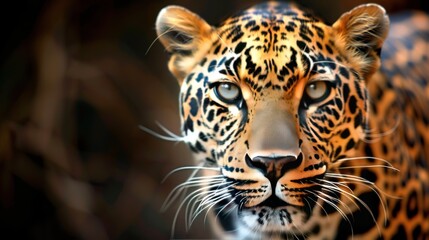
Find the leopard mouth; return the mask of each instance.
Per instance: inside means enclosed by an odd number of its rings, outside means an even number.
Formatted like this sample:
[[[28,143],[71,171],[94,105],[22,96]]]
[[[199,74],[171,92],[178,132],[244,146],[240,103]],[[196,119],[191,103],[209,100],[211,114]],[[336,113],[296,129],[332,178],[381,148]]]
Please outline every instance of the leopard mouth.
[[[275,194],[271,194],[267,199],[256,205],[252,206],[239,208],[239,211],[251,211],[259,209],[265,209],[275,211],[291,207],[299,211],[303,212],[306,216],[310,217],[318,198],[316,195],[310,194],[306,194],[301,196],[303,205],[298,205],[287,202],[281,199]],[[311,189],[315,191],[320,189],[320,187],[312,187]]]
[[[259,204],[255,206],[254,206],[250,208],[263,207],[267,207],[273,209],[274,209],[278,208],[283,207],[291,205],[287,203],[279,198],[274,194],[273,194],[265,200]]]
[[[257,218],[254,222],[242,220],[249,216],[257,216],[265,221],[264,226],[259,230],[265,234],[278,232],[284,230],[284,226],[279,219],[283,219],[283,222],[288,222],[289,224],[288,231],[294,232],[294,236],[301,233],[296,231],[293,229],[302,224],[305,224],[311,217],[314,204],[301,206],[291,204],[282,200],[274,194],[272,194],[265,200],[257,205],[249,207],[240,206],[236,203],[231,205],[231,199],[226,199],[217,203],[213,209],[218,223],[223,230],[229,232],[237,231],[237,226],[244,226],[252,232],[258,220]],[[298,220],[293,220],[297,223],[292,224],[292,215],[298,215],[300,216]],[[228,209],[224,207],[228,205]]]
[[[292,194],[297,194],[291,197],[301,200],[297,202],[303,204],[295,204],[284,200],[275,194],[275,189],[272,189],[271,194],[263,201],[255,205],[247,206],[243,203],[247,201],[252,202],[251,200],[246,199],[246,196],[236,197],[242,195],[239,190],[235,190],[231,191],[230,196],[215,204],[212,209],[221,228],[226,231],[236,231],[238,226],[245,226],[251,230],[256,226],[264,226],[259,230],[265,232],[278,231],[284,227],[289,221],[289,230],[293,231],[294,227],[305,224],[311,216],[318,197],[314,194],[305,194],[305,192],[311,193],[320,190],[320,186],[313,186],[300,189],[294,189]],[[234,180],[236,186],[243,186],[257,182],[252,180],[240,181]],[[292,224],[292,219],[298,216],[298,220],[295,220],[296,223]],[[271,186],[275,185],[271,178]],[[230,184],[234,181],[230,180]],[[261,216],[264,215],[264,220]]]

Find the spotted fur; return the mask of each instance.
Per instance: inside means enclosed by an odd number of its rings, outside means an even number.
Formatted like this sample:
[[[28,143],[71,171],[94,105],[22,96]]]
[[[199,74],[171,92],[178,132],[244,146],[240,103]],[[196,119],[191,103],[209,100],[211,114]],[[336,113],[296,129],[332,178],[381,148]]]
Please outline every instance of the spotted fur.
[[[220,238],[245,239],[253,238],[294,239],[429,239],[429,88],[428,83],[429,55],[429,17],[420,12],[411,12],[389,19],[381,6],[373,4],[362,5],[344,14],[332,25],[328,25],[308,11],[292,3],[269,2],[254,6],[224,21],[217,27],[212,26],[190,11],[178,6],[168,6],[159,13],[156,25],[160,41],[171,54],[169,68],[180,84],[180,107],[183,137],[178,138],[187,143],[194,154],[196,162],[195,171],[185,183],[176,188],[167,201],[174,201],[181,190],[193,186],[199,186],[184,199],[189,224],[202,212],[209,210],[212,223]]]

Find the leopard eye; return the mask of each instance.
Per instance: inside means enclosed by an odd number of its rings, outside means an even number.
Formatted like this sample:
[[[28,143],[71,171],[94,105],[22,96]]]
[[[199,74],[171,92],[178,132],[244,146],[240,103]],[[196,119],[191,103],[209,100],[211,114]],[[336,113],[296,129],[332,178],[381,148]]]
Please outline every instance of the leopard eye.
[[[317,82],[313,82],[307,85],[305,89],[305,94],[309,99],[311,103],[316,103],[321,101],[325,99],[329,94],[331,90],[332,89],[328,86],[328,82],[326,81],[315,81]]]
[[[235,102],[240,98],[241,94],[239,87],[237,85],[230,83],[220,83],[215,87],[215,91],[216,95],[219,99],[220,100],[228,104],[231,104]]]

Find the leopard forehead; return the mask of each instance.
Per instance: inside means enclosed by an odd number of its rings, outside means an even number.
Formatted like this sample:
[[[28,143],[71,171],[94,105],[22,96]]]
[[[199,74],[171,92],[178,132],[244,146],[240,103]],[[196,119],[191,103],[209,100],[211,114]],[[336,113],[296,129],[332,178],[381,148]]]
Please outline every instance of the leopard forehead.
[[[333,41],[330,36],[330,27],[308,12],[293,4],[271,2],[258,5],[242,12],[224,21],[218,28],[211,47],[206,56],[201,63],[211,72],[220,68],[219,73],[238,79],[245,79],[252,89],[259,91],[267,86],[287,91],[293,87],[297,80],[308,74],[311,69],[313,62],[323,60],[333,60],[328,57],[334,53]]]

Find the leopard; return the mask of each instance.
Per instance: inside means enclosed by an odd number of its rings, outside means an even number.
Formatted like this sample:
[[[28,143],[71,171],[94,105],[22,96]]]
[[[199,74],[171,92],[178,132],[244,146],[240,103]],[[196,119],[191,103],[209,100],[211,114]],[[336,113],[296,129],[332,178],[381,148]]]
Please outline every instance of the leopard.
[[[189,178],[172,190],[166,201],[168,206],[179,200],[178,210],[185,211],[185,222],[188,226],[200,216],[205,215],[218,239],[429,239],[429,16],[418,10],[389,14],[381,5],[370,3],[359,5],[341,15],[332,23],[327,23],[310,10],[293,2],[269,1],[256,4],[239,12],[215,25],[210,24],[197,14],[181,6],[172,5],[164,7],[157,16],[155,26],[157,37],[168,54],[168,68],[180,86],[179,101],[181,135],[169,133],[172,140],[184,142],[192,152],[193,164],[176,170],[190,170]]]

